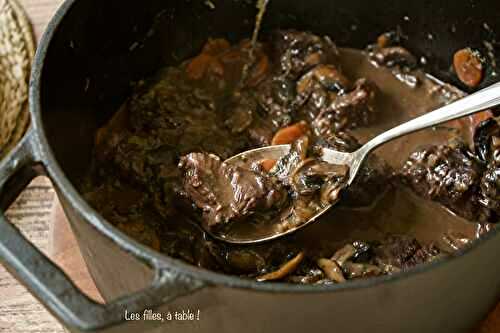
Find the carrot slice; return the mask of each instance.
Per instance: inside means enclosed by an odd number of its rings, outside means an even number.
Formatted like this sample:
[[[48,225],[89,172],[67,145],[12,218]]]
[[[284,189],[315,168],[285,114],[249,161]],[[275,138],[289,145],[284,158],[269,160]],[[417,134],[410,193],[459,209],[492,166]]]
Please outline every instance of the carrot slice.
[[[222,77],[224,76],[224,68],[220,61],[214,58],[212,62],[210,62],[209,67],[210,72]]]
[[[295,271],[298,267],[305,257],[304,252],[300,252],[299,254],[279,268],[278,270],[264,275],[257,278],[257,282],[272,281],[279,280],[284,278]]]
[[[390,46],[391,42],[391,38],[390,38],[388,33],[382,33],[377,39],[377,46],[381,48],[384,48]]]
[[[265,159],[260,162],[261,167],[262,165],[263,170],[267,172],[271,171],[276,164],[277,162],[277,160],[269,159]]]
[[[214,58],[210,55],[203,53],[192,59],[190,63],[187,66],[186,70],[188,77],[192,80],[198,80],[202,78],[205,74],[210,64],[213,62]]]
[[[455,71],[459,79],[466,85],[473,88],[479,85],[483,78],[483,67],[480,56],[477,52],[474,51],[469,48],[465,48],[458,51],[454,54],[453,63]]]
[[[470,116],[471,124],[472,129],[474,129],[482,122],[494,116],[492,112],[488,110],[489,111],[486,111],[474,114],[475,115]]]
[[[308,130],[307,124],[304,122],[300,122],[282,129],[277,132],[274,137],[272,141],[272,145],[290,144],[297,140],[306,134]]]

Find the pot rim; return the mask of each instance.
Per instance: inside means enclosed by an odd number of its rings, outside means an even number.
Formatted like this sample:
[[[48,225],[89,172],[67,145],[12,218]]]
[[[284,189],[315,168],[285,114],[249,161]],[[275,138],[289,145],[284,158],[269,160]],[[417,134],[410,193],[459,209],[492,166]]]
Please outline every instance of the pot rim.
[[[66,176],[57,161],[48,141],[44,128],[41,114],[42,110],[41,98],[42,75],[44,68],[45,60],[49,48],[58,28],[77,0],[65,0],[58,9],[48,25],[40,41],[34,60],[31,74],[29,96],[29,109],[32,122],[31,126],[36,138],[35,142],[42,161],[45,165],[47,172],[59,194],[67,199],[72,207],[84,217],[86,223],[90,223],[100,232],[126,251],[131,253],[139,259],[160,263],[160,268],[165,268],[211,285],[220,285],[232,288],[247,289],[266,292],[293,293],[318,293],[346,291],[373,287],[399,281],[425,273],[458,260],[463,256],[475,251],[499,234],[499,226],[497,225],[485,235],[458,251],[453,256],[418,265],[410,269],[389,275],[356,280],[334,285],[303,285],[283,283],[264,283],[220,273],[197,267],[182,261],[157,252],[141,244],[123,233],[104,218],[86,202]]]

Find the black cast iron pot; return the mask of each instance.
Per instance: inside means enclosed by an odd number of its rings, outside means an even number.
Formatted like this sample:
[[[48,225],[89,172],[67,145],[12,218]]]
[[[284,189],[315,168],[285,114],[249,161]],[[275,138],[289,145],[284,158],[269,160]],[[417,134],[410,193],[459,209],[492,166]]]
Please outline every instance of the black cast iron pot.
[[[106,221],[84,201],[73,185],[88,168],[95,130],[106,122],[130,92],[130,82],[148,76],[161,66],[194,55],[209,36],[223,36],[233,41],[250,36],[255,10],[253,1],[235,0],[212,0],[216,7],[212,9],[201,0],[150,0],[136,1],[114,0],[67,0],[51,22],[38,50],[32,74],[30,96],[31,128],[20,144],[0,166],[1,207],[3,211],[24,186],[37,174],[46,174],[52,179],[91,273],[107,304],[96,304],[80,293],[63,273],[35,248],[2,216],[0,220],[0,260],[72,332],[144,332],[152,328],[165,332],[375,332],[466,332],[478,322],[498,299],[500,288],[500,265],[497,260],[500,249],[500,235],[497,228],[454,258],[425,265],[404,273],[330,286],[304,286],[281,284],[262,284],[199,269],[147,249],[123,234]],[[500,30],[498,1],[403,1],[271,0],[264,29],[295,28],[330,35],[341,46],[364,47],[380,33],[399,27],[407,37],[404,44],[417,55],[424,55],[431,59],[428,70],[449,81],[448,69],[453,52],[465,46],[481,46],[484,40],[494,40],[494,30]],[[125,320],[125,311],[142,313],[144,309],[154,309],[158,312],[200,310],[200,320],[187,322],[177,321],[159,323]]]

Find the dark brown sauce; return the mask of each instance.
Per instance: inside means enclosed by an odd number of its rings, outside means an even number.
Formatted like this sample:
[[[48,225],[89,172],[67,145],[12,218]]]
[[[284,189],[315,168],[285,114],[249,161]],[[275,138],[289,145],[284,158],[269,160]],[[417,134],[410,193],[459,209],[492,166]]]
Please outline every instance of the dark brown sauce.
[[[469,239],[475,239],[477,225],[457,216],[438,204],[420,198],[404,188],[388,194],[370,210],[360,211],[336,208],[316,226],[312,226],[301,235],[304,240],[318,242],[326,244],[333,241],[344,242],[349,239],[369,239],[378,238],[387,233],[397,233],[413,235],[421,242],[441,242],[443,234],[451,232],[462,233]],[[442,86],[427,77],[424,72],[417,70],[412,73],[417,77],[420,83],[417,87],[413,88],[396,78],[392,71],[383,67],[378,67],[371,63],[364,52],[351,49],[341,49],[341,65],[346,74],[352,77],[365,77],[375,83],[380,91],[377,102],[378,117],[375,125],[353,131],[365,142],[376,135],[411,119],[436,109],[451,101],[447,95],[441,92],[439,87],[445,91],[453,88]],[[444,126],[440,128],[429,129],[414,133],[387,144],[374,152],[395,168],[399,168],[413,150],[423,145],[445,143],[457,135],[457,130]]]
[[[444,236],[449,233],[460,234],[465,238],[472,240],[476,237],[476,225],[453,214],[438,204],[424,200],[404,189],[397,189],[386,194],[373,208],[356,210],[337,207],[332,208],[330,212],[319,221],[298,233],[298,240],[308,251],[319,251],[327,253],[347,243],[361,239],[374,240],[382,240],[389,234],[403,234],[412,236],[424,243],[435,243],[446,246]]]
[[[376,84],[380,92],[377,96],[377,115],[376,122],[372,125],[352,131],[364,142],[379,134],[412,119],[443,106],[451,101],[446,92],[451,95],[455,93],[451,87],[441,85],[429,78],[427,74],[419,70],[411,72],[420,82],[418,86],[413,88],[396,78],[392,70],[382,67],[378,67],[369,61],[365,53],[355,49],[341,49],[341,63],[347,75],[353,77],[365,77]],[[458,135],[465,136],[465,133],[461,133],[455,129],[444,125],[440,127],[428,129],[402,137],[379,148],[376,153],[393,167],[400,167],[402,162],[419,146],[438,143],[446,143],[449,139]]]
[[[381,240],[389,234],[404,234],[413,236],[423,243],[435,242],[439,244],[443,242],[443,236],[449,233],[460,234],[471,240],[475,238],[478,225],[459,217],[440,205],[420,198],[404,188],[398,188],[387,194],[369,209],[347,209],[340,206],[333,208],[317,222],[298,232],[299,246],[314,252],[320,250],[335,249],[346,243],[361,239]],[[377,120],[374,125],[353,131],[362,142],[366,142],[378,134],[418,116],[434,110],[451,101],[448,95],[453,95],[452,87],[441,85],[427,76],[424,72],[417,70],[410,73],[420,82],[415,88],[398,79],[393,71],[384,67],[379,67],[370,62],[365,52],[359,50],[343,48],[340,52],[340,64],[347,77],[354,78],[364,77],[376,84],[379,90],[377,97]],[[424,145],[444,143],[463,133],[445,125],[439,128],[428,129],[409,135],[387,144],[376,151],[377,155],[395,169],[400,168],[402,164],[417,147]],[[231,238],[240,239],[265,237],[275,233],[277,220],[264,223],[236,223],[226,235]]]
[[[445,238],[451,232],[454,239],[469,241],[476,238],[480,225],[458,217],[439,204],[420,198],[398,183],[367,208],[350,209],[341,202],[315,223],[286,238],[254,246],[232,246],[213,239],[201,229],[202,213],[182,191],[183,175],[178,166],[178,159],[192,152],[213,153],[224,159],[246,150],[269,144],[270,140],[257,142],[245,134],[231,131],[243,122],[227,123],[228,118],[249,106],[238,99],[238,104],[232,105],[233,94],[260,92],[267,79],[275,79],[277,61],[269,61],[262,82],[241,88],[242,69],[248,61],[248,47],[240,44],[231,48],[227,42],[212,40],[213,53],[203,54],[177,67],[160,70],[156,79],[136,92],[112,120],[97,135],[96,144],[95,169],[85,193],[90,203],[115,225],[132,237],[165,254],[208,269],[252,278],[276,269],[293,257],[304,258],[303,266],[296,275],[315,275],[317,258],[329,258],[340,248],[353,241],[371,242],[384,240],[389,235],[398,234],[416,238],[423,246],[435,242],[443,252],[451,253],[453,248]],[[453,100],[459,93],[453,87],[439,83],[418,70],[405,73],[416,86],[403,81],[396,70],[375,66],[364,51],[344,48],[340,50],[338,65],[352,82],[359,78],[366,78],[377,86],[374,114],[375,122],[368,126],[350,131],[362,143],[395,126],[433,110]],[[390,143],[374,152],[397,172],[412,151],[423,145],[445,143],[459,135],[468,139],[470,128],[453,124],[419,132]],[[272,135],[285,125],[275,125],[270,118],[253,118],[254,125]],[[262,225],[246,223],[235,222],[240,233],[268,233]],[[264,50],[257,49],[255,53],[257,60],[270,60]],[[309,115],[298,114],[291,122],[304,120]],[[368,205],[373,191],[359,192],[368,196]],[[193,78],[189,75],[201,70],[201,76]],[[224,63],[221,75],[219,59]]]

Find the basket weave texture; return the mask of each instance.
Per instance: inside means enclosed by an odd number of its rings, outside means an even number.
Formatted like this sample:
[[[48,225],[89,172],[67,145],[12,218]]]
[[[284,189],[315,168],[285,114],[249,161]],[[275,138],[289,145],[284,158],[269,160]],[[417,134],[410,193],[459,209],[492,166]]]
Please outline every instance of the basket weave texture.
[[[35,44],[31,26],[25,14],[17,0],[0,0],[0,158],[5,156],[22,137],[26,130],[29,123],[28,104],[28,96],[29,78],[32,60],[35,52]]]

